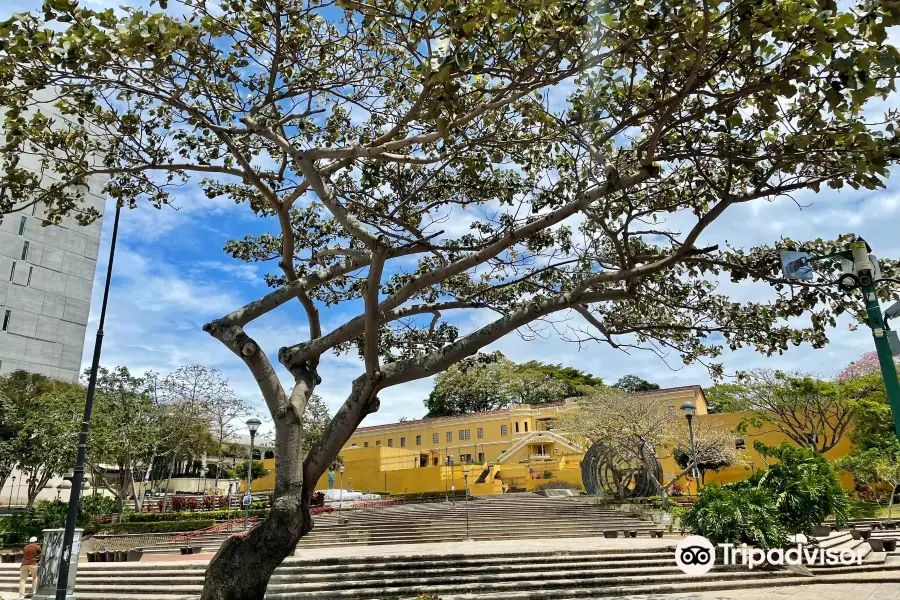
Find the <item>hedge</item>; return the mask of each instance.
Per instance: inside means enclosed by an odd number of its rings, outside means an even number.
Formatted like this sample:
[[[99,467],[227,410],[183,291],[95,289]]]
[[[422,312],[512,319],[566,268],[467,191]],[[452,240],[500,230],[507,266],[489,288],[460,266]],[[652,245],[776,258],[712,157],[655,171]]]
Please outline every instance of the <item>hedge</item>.
[[[218,520],[225,520],[242,517],[245,513],[244,509],[227,511],[226,510],[195,512],[157,513],[133,513],[126,516],[126,523],[142,523],[161,522],[182,521],[203,520],[207,519]],[[267,515],[269,509],[250,509],[250,517],[263,517]]]
[[[440,491],[399,494],[396,496],[409,501],[436,502],[443,501],[448,498],[461,499],[465,499],[466,495],[466,490],[456,490],[454,491],[448,491],[444,492]],[[469,496],[470,500],[476,499],[470,494]]]
[[[98,526],[95,533],[102,534],[137,534],[160,533],[188,532],[208,528],[215,525],[215,521],[210,519],[196,520],[169,521],[134,523],[118,523]]]

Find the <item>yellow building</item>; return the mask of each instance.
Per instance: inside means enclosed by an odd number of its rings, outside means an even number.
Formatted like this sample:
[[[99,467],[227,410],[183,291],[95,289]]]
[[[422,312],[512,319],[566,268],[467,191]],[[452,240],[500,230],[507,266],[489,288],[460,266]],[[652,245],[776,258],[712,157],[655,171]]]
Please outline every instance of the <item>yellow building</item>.
[[[388,492],[395,494],[464,489],[466,477],[472,494],[491,494],[512,491],[531,491],[548,479],[559,480],[582,485],[581,462],[587,449],[553,429],[559,413],[574,405],[559,402],[539,405],[522,405],[506,409],[456,416],[414,420],[360,428],[353,434],[341,452],[346,470],[334,483],[333,487],[373,493]],[[643,392],[657,398],[670,411],[678,411],[685,401],[695,402],[698,420],[709,419],[732,431],[741,420],[744,413],[708,414],[708,402],[701,386],[686,386]],[[777,445],[788,438],[772,427],[751,431],[739,442],[744,448],[745,464],[706,474],[706,481],[723,483],[747,478],[753,468],[762,468],[766,462],[753,448],[753,440],[758,439],[769,445]],[[660,451],[664,481],[668,481],[682,470],[665,451]],[[263,491],[274,487],[274,460],[266,460],[269,475],[254,482],[254,490]],[[846,454],[851,447],[846,437],[825,456],[832,459]],[[322,491],[329,487],[326,473],[315,488]],[[696,484],[688,478],[682,485],[692,492],[696,490]],[[852,479],[845,477],[845,485],[852,489]]]

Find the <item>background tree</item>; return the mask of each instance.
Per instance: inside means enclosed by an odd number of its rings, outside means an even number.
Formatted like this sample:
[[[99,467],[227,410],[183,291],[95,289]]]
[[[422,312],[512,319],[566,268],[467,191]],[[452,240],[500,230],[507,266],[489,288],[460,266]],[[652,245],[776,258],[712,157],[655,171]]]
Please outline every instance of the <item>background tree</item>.
[[[661,387],[657,384],[648,382],[645,380],[635,375],[629,374],[620,378],[613,386],[627,393],[633,393],[656,390],[657,390]]]
[[[220,459],[224,456],[226,442],[232,441],[235,433],[241,425],[239,418],[249,414],[251,410],[249,403],[239,397],[228,387],[227,380],[223,380],[222,384],[218,392],[211,394],[205,412],[209,418],[211,432],[214,439],[216,456]],[[220,468],[216,469],[214,488],[218,489],[220,474]]]
[[[856,481],[865,485],[877,493],[881,487],[886,487],[888,491],[888,518],[892,518],[892,511],[896,494],[900,485],[900,441],[895,439],[889,444],[873,446],[866,449],[855,448],[852,452],[837,461],[836,466],[840,469],[851,473]]]
[[[108,490],[116,500],[120,519],[124,514],[126,500],[133,496],[139,509],[140,495],[135,488],[135,474],[149,472],[160,452],[160,445],[166,443],[165,433],[167,416],[153,400],[148,390],[147,379],[133,376],[127,368],[119,366],[111,370],[101,367],[98,373],[96,393],[88,455],[89,465],[94,475],[93,482]],[[115,466],[114,470],[108,469],[104,465]]]
[[[833,382],[823,381],[808,375],[761,369],[739,373],[736,383],[718,385],[707,392],[711,403],[721,412],[743,411],[749,413],[738,425],[738,432],[745,433],[751,427],[771,426],[788,437],[799,446],[811,448],[821,453],[829,451],[843,438],[851,422],[852,412],[847,389]]]
[[[0,28],[0,94],[5,108],[0,213],[19,212],[40,201],[52,222],[68,211],[88,222],[97,215],[83,206],[83,181],[96,172],[111,176],[106,191],[122,204],[169,203],[171,187],[194,181],[209,198],[225,195],[272,223],[273,232],[251,234],[226,246],[236,258],[270,263],[272,292],[204,326],[244,363],[258,383],[274,423],[278,457],[274,504],[266,520],[245,535],[229,537],[208,567],[203,600],[262,599],[271,572],[312,526],[307,506],[315,486],[364,417],[379,409],[381,390],[436,374],[512,332],[531,337],[556,332],[574,342],[644,349],[667,359],[705,363],[716,376],[723,345],[771,354],[805,342],[821,347],[840,310],[863,318],[862,298],[839,291],[832,283],[837,261],[825,261],[812,282],[783,282],[777,253],[802,244],[789,239],[747,250],[716,246],[708,228],[734,207],[828,186],[876,189],[898,160],[898,113],[867,122],[869,103],[890,94],[900,60],[885,31],[899,20],[896,8],[874,0],[828,10],[801,0],[758,0],[573,3],[557,0],[428,2],[287,0],[231,3],[225,12],[201,0],[160,12],[133,8],[105,11],[49,0],[40,12],[17,14]],[[305,456],[301,455],[306,404],[320,382],[319,365],[333,353],[353,350],[360,358],[360,372],[324,434]],[[293,378],[287,390],[251,332],[255,320],[295,300],[305,309],[308,337],[284,341],[277,358]],[[719,276],[773,285],[772,302],[739,302],[715,291]],[[335,305],[350,317],[330,330],[318,310]],[[819,255],[852,238],[803,242],[802,248]],[[39,111],[42,102],[58,103],[68,118],[51,122]],[[18,160],[35,154],[53,178],[37,176]],[[551,102],[552,87],[571,90],[566,103]],[[443,228],[448,221],[471,223],[466,233]],[[881,264],[885,277],[897,276],[894,260]]]
[[[579,397],[603,385],[602,380],[575,368],[532,361],[521,364],[514,363],[499,352],[478,355],[463,360],[437,375],[434,388],[425,402],[428,412],[425,417],[447,416],[494,410],[517,404],[536,404],[562,401],[568,398]]]
[[[717,472],[725,468],[742,465],[746,462],[744,456],[736,447],[737,435],[731,431],[715,424],[712,420],[702,418],[693,420],[694,430],[694,448],[696,452],[696,462],[701,478],[701,482],[705,482],[705,476],[707,471]],[[672,457],[680,468],[689,473],[692,465],[692,453],[690,443],[689,431],[681,431],[680,439],[670,453]]]
[[[12,385],[6,389],[13,402],[17,416],[13,422],[18,434],[12,448],[22,477],[27,483],[27,508],[31,508],[40,492],[53,477],[65,474],[74,466],[77,439],[85,398],[85,389],[77,384],[58,381],[39,375],[17,371],[10,377]]]
[[[579,399],[574,410],[563,412],[558,421],[559,426],[570,436],[585,441],[587,447],[597,442],[602,442],[615,451],[619,457],[632,464],[643,464],[646,472],[655,480],[656,462],[671,455],[678,457],[679,448],[689,447],[689,431],[683,416],[669,410],[667,404],[650,395],[628,394],[613,386]],[[698,465],[706,465],[708,469],[717,464],[724,466],[741,464],[743,460],[735,448],[736,435],[709,420],[695,419],[695,441]],[[690,474],[691,465],[679,463],[683,470],[671,476],[668,481],[655,481],[664,502],[670,489],[679,481]]]
[[[7,378],[0,378],[0,490],[4,487],[16,464],[15,442],[17,435],[17,430],[14,421],[15,414],[13,401],[6,395]]]

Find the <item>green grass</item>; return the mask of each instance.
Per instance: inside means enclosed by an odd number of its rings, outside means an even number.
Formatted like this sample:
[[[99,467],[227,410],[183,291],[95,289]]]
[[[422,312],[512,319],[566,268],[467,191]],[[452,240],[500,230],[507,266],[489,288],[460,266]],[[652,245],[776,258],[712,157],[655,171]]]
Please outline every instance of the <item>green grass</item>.
[[[888,514],[887,505],[861,501],[852,501],[849,513],[849,518],[854,519],[883,518],[887,518]],[[900,518],[900,506],[895,506],[893,512],[893,518]]]

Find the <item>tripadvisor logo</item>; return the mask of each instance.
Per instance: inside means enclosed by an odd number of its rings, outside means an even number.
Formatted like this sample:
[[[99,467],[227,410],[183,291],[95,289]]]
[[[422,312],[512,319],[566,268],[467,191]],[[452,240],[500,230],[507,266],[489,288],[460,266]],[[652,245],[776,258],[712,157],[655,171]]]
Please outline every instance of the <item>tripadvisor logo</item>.
[[[745,565],[749,569],[765,564],[776,566],[807,565],[830,566],[841,566],[862,565],[862,555],[852,549],[820,548],[801,545],[785,549],[780,548],[765,550],[746,545],[724,544],[713,545],[707,538],[700,536],[688,536],[677,545],[675,553],[676,564],[686,575],[702,575],[710,571],[716,562],[717,548],[723,565]]]

